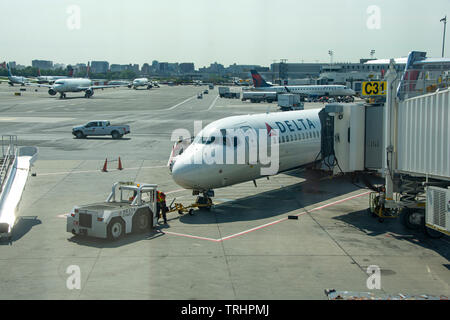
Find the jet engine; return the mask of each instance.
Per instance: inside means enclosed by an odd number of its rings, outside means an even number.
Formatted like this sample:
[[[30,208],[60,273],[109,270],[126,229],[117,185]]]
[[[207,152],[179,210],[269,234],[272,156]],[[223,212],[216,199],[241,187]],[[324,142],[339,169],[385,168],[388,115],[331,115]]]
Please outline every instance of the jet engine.
[[[89,98],[94,95],[94,90],[90,88],[85,91],[85,95],[88,99]]]

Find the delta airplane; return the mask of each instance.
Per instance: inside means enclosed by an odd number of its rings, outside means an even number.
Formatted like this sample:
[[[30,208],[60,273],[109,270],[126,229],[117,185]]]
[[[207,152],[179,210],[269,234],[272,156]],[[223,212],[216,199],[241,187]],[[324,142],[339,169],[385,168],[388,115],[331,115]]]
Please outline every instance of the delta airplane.
[[[274,91],[278,93],[293,93],[308,96],[352,96],[356,94],[356,92],[346,86],[342,85],[312,85],[290,86],[275,86],[266,82],[259,73],[255,70],[251,70],[251,74],[252,76],[255,89],[259,90],[268,91]]]
[[[8,82],[10,86],[14,86],[14,84],[18,84],[22,86],[29,85],[30,85],[36,80],[33,78],[29,78],[21,76],[16,76],[12,75],[12,73],[10,69],[9,64],[6,64],[6,66],[8,73],[8,80],[4,79],[0,79],[0,82]]]
[[[226,117],[214,122],[205,127],[188,147],[177,151],[177,156],[173,151],[168,165],[171,169],[173,180],[183,188],[193,190],[193,195],[204,194],[197,202],[204,204],[212,203],[210,197],[215,195],[213,189],[221,188],[249,181],[254,181],[259,178],[301,167],[315,162],[321,148],[321,125],[319,117],[320,109]],[[247,138],[230,136],[228,130],[240,130],[244,132],[250,130],[257,133],[267,135],[267,140],[272,139],[272,144],[268,146],[269,152],[273,158],[273,145],[274,140],[278,142],[279,157],[275,157],[269,161],[261,161],[260,155],[256,161],[249,161],[249,143]],[[202,155],[220,154],[225,155],[232,154],[239,149],[239,144],[245,151],[245,161],[229,163],[225,161],[221,164],[213,164],[208,160],[202,159]],[[262,170],[270,165],[270,167],[275,167],[275,171],[266,175]],[[199,157],[202,161],[193,161]],[[218,138],[217,132],[222,133]],[[172,150],[176,150],[176,144]]]

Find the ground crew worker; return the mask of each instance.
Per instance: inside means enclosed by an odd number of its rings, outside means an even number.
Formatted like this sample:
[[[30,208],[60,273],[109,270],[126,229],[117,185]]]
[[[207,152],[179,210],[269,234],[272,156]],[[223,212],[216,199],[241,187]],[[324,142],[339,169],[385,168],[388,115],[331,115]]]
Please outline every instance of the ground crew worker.
[[[166,201],[166,196],[163,192],[157,191],[157,207],[158,217],[161,215],[159,215],[161,211],[164,221],[165,224],[167,224],[167,219],[166,214],[167,210]]]

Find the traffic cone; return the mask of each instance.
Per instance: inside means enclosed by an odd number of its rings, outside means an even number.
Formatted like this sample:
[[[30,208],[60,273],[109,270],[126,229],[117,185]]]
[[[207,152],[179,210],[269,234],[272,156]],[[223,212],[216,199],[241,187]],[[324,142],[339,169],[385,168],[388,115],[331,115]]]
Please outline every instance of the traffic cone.
[[[121,159],[119,156],[118,163],[118,170],[123,170],[122,161],[121,163]]]
[[[107,169],[107,159],[106,159],[103,167],[102,172],[108,172]]]

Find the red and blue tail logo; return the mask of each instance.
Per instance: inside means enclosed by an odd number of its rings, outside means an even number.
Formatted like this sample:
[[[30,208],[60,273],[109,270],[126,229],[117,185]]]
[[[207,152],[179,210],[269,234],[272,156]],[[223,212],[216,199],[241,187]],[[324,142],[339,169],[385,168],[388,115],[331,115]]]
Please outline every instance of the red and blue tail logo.
[[[254,85],[255,88],[262,87],[270,87],[270,86],[262,77],[256,70],[251,70],[251,73]]]

